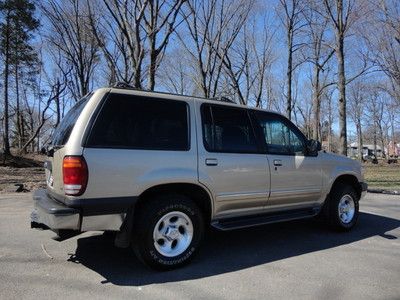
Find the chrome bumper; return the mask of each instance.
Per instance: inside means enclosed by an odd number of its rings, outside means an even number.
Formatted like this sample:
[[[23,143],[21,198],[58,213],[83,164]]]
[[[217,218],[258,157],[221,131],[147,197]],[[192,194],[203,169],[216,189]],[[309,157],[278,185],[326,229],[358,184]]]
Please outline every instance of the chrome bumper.
[[[65,229],[80,230],[80,215],[79,210],[64,205],[49,197],[45,189],[41,189],[34,192],[33,198],[34,202],[34,208],[31,214],[31,228],[48,228],[54,230]]]

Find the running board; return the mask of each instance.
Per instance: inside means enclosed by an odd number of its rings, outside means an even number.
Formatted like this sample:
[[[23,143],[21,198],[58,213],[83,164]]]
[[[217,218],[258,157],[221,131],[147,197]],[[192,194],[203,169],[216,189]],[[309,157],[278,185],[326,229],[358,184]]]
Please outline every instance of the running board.
[[[279,212],[257,215],[241,217],[230,218],[226,219],[222,219],[211,222],[211,225],[216,229],[225,231],[230,230],[249,227],[263,225],[273,223],[286,221],[299,219],[310,218],[316,216],[320,210],[317,208],[310,208],[306,209],[292,210],[284,212]]]

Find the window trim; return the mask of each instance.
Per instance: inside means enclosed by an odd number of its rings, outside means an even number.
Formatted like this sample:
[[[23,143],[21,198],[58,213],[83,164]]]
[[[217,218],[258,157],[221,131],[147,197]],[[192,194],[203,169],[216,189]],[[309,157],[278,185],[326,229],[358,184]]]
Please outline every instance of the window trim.
[[[200,107],[200,112],[201,126],[202,134],[203,146],[206,151],[210,153],[215,153],[238,154],[265,154],[265,151],[263,151],[262,146],[259,140],[259,138],[255,129],[252,118],[250,114],[250,109],[246,108],[229,106],[209,103],[202,103]],[[205,119],[203,114],[205,109],[210,109],[210,113],[212,124],[214,124],[214,120],[212,108],[217,107],[225,109],[229,109],[245,111],[252,131],[254,137],[257,150],[253,151],[223,151],[210,149],[206,141],[205,137],[204,124],[203,120]]]
[[[84,135],[84,138],[82,144],[83,148],[98,149],[108,149],[131,150],[161,151],[188,152],[191,150],[191,123],[190,108],[189,104],[185,101],[173,99],[167,99],[163,98],[153,97],[131,94],[120,93],[114,92],[109,92],[103,98],[97,106],[95,112],[89,122],[89,125]],[[149,102],[153,99],[164,102],[176,102],[185,104],[187,119],[187,146],[183,149],[173,149],[157,148],[125,146],[101,145],[89,145],[89,140],[94,128],[101,113],[104,107],[110,100],[111,96],[115,96],[117,95],[128,96],[133,98],[129,101],[135,101],[135,98],[139,98],[148,99]]]
[[[311,156],[307,152],[307,140],[305,136],[297,126],[293,124],[290,120],[283,116],[277,113],[266,111],[252,110],[252,117],[256,125],[258,134],[262,141],[264,145],[265,149],[265,153],[269,155],[295,156]],[[257,117],[257,113],[266,115],[272,120],[279,120],[297,135],[300,139],[303,145],[304,152],[302,154],[290,153],[281,153],[269,151],[267,142],[266,143],[264,134]]]

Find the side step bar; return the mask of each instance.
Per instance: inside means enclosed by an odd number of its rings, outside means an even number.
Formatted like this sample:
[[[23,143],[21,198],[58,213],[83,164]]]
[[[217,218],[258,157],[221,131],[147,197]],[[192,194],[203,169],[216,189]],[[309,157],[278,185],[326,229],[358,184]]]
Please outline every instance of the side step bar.
[[[320,209],[318,208],[311,208],[307,209],[302,209],[294,210],[283,212],[279,212],[263,214],[252,216],[239,217],[217,220],[212,222],[211,225],[216,229],[225,231],[230,230],[249,227],[263,225],[273,223],[286,221],[299,219],[310,218],[315,216],[319,213]]]

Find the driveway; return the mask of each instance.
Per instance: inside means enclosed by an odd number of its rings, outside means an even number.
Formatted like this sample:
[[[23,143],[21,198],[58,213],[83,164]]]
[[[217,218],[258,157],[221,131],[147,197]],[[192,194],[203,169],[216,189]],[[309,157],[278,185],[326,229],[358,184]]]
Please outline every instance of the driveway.
[[[50,231],[37,231],[29,228],[29,215],[32,207],[31,194],[2,194],[0,198],[0,299],[108,298],[117,299],[270,299],[278,298],[328,299],[400,299],[400,196],[368,194],[361,204],[361,212],[358,226],[350,233],[335,233],[311,221],[296,221],[228,232],[210,231],[199,254],[190,265],[181,269],[167,272],[155,272],[144,267],[128,250],[115,248],[111,239],[99,232],[86,233],[62,242],[54,241],[55,234]]]

